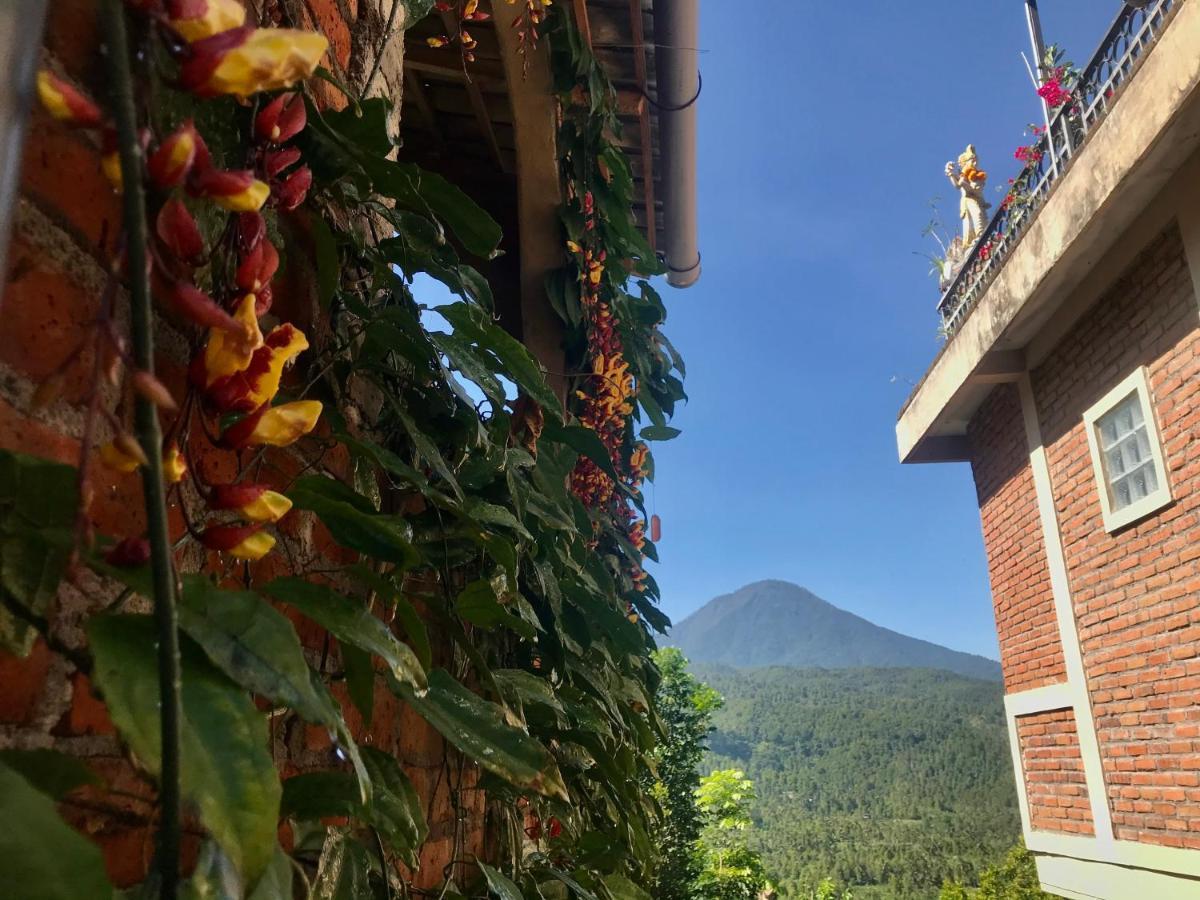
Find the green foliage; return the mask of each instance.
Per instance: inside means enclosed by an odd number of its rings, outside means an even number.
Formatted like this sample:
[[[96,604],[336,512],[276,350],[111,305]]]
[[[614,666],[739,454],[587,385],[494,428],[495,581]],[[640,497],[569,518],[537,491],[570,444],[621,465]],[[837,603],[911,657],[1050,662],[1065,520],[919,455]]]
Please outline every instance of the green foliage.
[[[703,777],[696,793],[697,805],[706,822],[698,843],[703,863],[697,886],[699,896],[707,900],[754,900],[766,886],[766,875],[760,854],[748,846],[746,833],[753,825],[750,813],[756,798],[753,782],[740,770],[722,768]]]
[[[102,858],[98,848],[63,822],[58,815],[53,800],[7,765],[0,763],[0,817],[7,825],[0,829],[0,868],[10,889],[20,888],[22,898],[29,900],[72,900],[110,897],[113,890],[107,879]]]
[[[756,799],[754,784],[741,770],[721,769],[702,777],[697,792],[697,804],[701,812],[715,828],[723,831],[748,829],[751,825],[750,810]]]
[[[999,685],[932,670],[816,670],[773,668],[752,671],[694,665],[693,671],[725,696],[725,706],[716,714],[710,765],[744,769],[759,793],[751,814],[758,826],[747,833],[750,847],[759,850],[783,897],[808,897],[826,877],[851,888],[858,900],[932,900],[947,879],[976,885],[983,870],[1007,851],[1020,831]]]
[[[705,752],[713,714],[721,705],[720,695],[688,673],[686,660],[677,648],[665,648],[654,653],[654,660],[662,675],[655,698],[656,707],[664,728],[664,737],[655,751],[656,779],[650,788],[664,810],[655,830],[655,842],[659,849],[659,859],[654,882],[654,896],[660,900],[684,900],[693,896],[700,869],[700,857],[696,847],[702,825],[702,818],[695,796],[700,784],[699,766]]]
[[[266,742],[266,723],[245,692],[214,667],[195,644],[184,640],[182,650],[183,723],[182,742],[182,785],[184,797],[197,806],[203,823],[249,885],[255,882],[265,869],[274,853],[280,794],[279,780]],[[160,769],[160,713],[153,620],[147,615],[111,615],[92,618],[87,627],[90,648],[95,661],[94,679],[103,694],[114,723],[142,765],[155,775]]]
[[[1041,890],[1033,855],[1022,845],[1017,845],[1010,850],[1003,861],[985,870],[979,878],[979,891],[969,892],[959,883],[947,883],[943,887],[938,900],[1026,900],[1053,900],[1053,896]]]

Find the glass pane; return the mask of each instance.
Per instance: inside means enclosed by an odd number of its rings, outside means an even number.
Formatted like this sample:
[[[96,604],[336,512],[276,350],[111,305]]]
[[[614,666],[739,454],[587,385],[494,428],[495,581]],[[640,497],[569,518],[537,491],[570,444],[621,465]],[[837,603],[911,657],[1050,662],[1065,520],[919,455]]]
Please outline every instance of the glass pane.
[[[1107,413],[1096,420],[1097,435],[1102,449],[1101,457],[1113,511],[1120,510],[1153,494],[1159,488],[1159,478],[1152,455],[1148,428],[1138,393],[1134,390]]]

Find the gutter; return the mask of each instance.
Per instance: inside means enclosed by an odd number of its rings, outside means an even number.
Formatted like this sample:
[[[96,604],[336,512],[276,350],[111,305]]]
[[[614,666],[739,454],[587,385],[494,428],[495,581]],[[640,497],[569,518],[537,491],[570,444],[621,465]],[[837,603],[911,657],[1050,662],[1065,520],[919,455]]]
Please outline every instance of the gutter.
[[[696,104],[702,85],[699,69],[699,0],[656,0],[653,7],[657,98],[654,104],[658,115],[665,226],[664,250],[668,285],[686,289],[700,278],[701,266],[697,234],[696,157],[697,133]]]

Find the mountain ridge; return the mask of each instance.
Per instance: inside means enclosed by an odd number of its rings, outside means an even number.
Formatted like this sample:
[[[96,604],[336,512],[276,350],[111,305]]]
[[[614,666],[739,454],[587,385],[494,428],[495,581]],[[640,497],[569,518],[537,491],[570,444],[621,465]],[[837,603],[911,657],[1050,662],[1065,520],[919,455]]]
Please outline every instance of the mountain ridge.
[[[784,581],[768,578],[714,598],[673,627],[664,643],[677,647],[693,662],[722,664],[742,668],[774,666],[834,669],[865,667],[941,669],[969,677],[999,682],[1001,676],[1000,663],[986,657],[970,654],[884,628],[832,604],[803,587]]]

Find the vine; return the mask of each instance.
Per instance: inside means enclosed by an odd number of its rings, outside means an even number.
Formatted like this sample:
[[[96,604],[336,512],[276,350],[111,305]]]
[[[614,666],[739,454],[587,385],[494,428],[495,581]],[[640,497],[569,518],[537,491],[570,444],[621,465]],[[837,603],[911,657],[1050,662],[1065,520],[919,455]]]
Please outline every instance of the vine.
[[[92,678],[134,766],[153,788],[145,821],[159,824],[158,855],[145,883],[125,896],[365,897],[643,898],[658,858],[652,837],[661,810],[644,788],[659,735],[652,631],[667,626],[643,558],[657,558],[641,489],[654,467],[646,442],[676,436],[667,421],[683,394],[683,363],[659,329],[666,310],[647,279],[662,269],[631,218],[633,177],[618,145],[615,94],[563,10],[527,4],[550,46],[559,95],[565,265],[548,283],[549,299],[565,322],[568,371],[577,372],[565,411],[536,360],[495,322],[490,286],[468,260],[490,258],[501,239],[497,224],[447,180],[395,159],[387,99],[348,97],[344,110],[323,109],[306,87],[328,45],[320,34],[249,25],[237,0],[105,1],[106,49],[113,97],[107,112],[52,72],[38,76],[42,104],[65,125],[101,132],[108,173],[123,196],[123,229],[112,246],[113,274],[88,346],[121,390],[113,410],[93,388],[77,467],[0,452],[0,543],[5,644],[26,652],[33,632]],[[97,852],[53,810],[80,789],[111,791],[68,755],[0,753],[4,809],[31,826],[1,845],[0,868],[38,878],[54,896],[115,896]],[[436,888],[418,889],[412,876],[430,829],[416,789],[390,752],[361,742],[333,688],[370,723],[377,689],[395,693],[447,740],[442,772],[455,814],[452,858]],[[142,478],[147,527],[131,535],[92,535],[95,485],[137,470]],[[338,752],[329,766],[280,777],[267,736],[299,720],[328,731]],[[54,597],[62,580],[98,595],[79,647],[61,638]],[[153,335],[177,329],[188,349],[186,384],[170,387],[155,374]],[[478,860],[462,834],[471,794],[486,796],[494,858]],[[443,282],[456,298],[431,309],[413,291],[420,272]],[[194,867],[180,865],[181,828],[205,838]],[[129,295],[132,329],[126,338],[111,311],[121,282]],[[294,622],[305,619],[328,635],[319,653],[302,644]],[[62,370],[38,387],[36,403],[54,400]],[[316,521],[332,543],[319,553],[305,535]],[[168,534],[167,499],[183,523]],[[136,596],[152,599],[154,615],[137,612]]]

